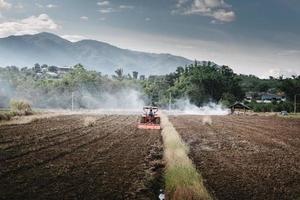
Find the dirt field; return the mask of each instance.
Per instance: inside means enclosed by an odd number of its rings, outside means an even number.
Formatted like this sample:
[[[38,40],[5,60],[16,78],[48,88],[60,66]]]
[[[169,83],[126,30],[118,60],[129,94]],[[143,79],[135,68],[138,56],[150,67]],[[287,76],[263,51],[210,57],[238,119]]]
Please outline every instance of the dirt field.
[[[171,117],[171,121],[183,138],[191,147],[190,156],[203,176],[206,181],[205,184],[217,199],[300,199],[300,119],[287,119],[276,117],[238,116],[214,116],[211,118],[212,124],[210,125],[210,119],[206,117],[196,116],[179,116],[175,117]]]
[[[74,115],[70,116],[62,116],[35,120],[30,123],[15,125],[0,125],[0,199],[156,199],[156,194],[161,186],[161,171],[162,147],[160,131],[153,131],[140,130],[136,129],[137,116],[100,115],[96,116]]]

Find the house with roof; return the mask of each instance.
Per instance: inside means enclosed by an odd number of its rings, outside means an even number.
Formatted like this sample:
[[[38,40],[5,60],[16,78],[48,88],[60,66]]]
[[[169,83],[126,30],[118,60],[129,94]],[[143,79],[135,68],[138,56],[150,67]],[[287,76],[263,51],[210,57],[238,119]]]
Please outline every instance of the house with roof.
[[[237,102],[232,105],[230,106],[229,107],[231,111],[231,114],[238,113],[245,113],[250,110],[251,110],[251,108],[244,104],[240,102]]]
[[[254,100],[258,103],[271,103],[275,101],[277,102],[286,101],[286,98],[284,93],[275,93],[277,94],[266,92],[257,92],[259,93],[251,92],[247,92],[244,99],[245,101],[250,102],[253,100]]]

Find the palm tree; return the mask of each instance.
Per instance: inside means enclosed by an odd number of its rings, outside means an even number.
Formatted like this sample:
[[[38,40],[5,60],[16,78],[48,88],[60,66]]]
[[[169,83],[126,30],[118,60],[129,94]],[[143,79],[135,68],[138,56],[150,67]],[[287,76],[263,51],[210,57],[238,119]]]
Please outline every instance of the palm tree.
[[[117,68],[119,69],[115,70],[116,76],[115,77],[119,80],[123,80],[124,76],[123,69],[121,68]]]

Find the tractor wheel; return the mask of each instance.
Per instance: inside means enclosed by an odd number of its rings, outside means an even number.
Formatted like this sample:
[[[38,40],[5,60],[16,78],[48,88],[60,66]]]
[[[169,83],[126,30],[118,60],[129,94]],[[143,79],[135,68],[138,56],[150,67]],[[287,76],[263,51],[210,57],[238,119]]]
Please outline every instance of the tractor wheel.
[[[160,124],[160,118],[156,118],[155,120],[155,124]]]
[[[141,117],[140,122],[141,123],[146,123],[145,117]]]

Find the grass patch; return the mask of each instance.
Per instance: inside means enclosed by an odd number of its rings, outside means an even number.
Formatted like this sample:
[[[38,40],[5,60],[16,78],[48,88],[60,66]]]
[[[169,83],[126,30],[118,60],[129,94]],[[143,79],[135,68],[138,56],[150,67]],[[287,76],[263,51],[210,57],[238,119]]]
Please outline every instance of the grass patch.
[[[292,118],[296,118],[300,119],[300,113],[295,113],[297,114],[293,113],[291,113],[287,116],[285,117]]]
[[[25,101],[23,101],[11,100],[10,105],[10,109],[0,110],[0,120],[9,120],[14,117],[17,116],[32,115],[33,113],[32,109],[30,105],[30,104]]]
[[[9,120],[13,117],[16,116],[16,113],[9,111],[0,111],[0,120]]]
[[[32,110],[31,106],[28,102],[19,100],[11,100],[10,103],[10,107],[12,111],[16,112],[21,115],[28,115],[32,114]]]
[[[285,116],[283,115],[277,115],[280,117],[287,118],[291,118],[300,119],[300,113],[295,113],[297,114],[293,113],[289,113],[289,114]]]
[[[180,136],[173,126],[169,121],[167,117],[163,115],[162,120],[163,129],[162,133],[164,145],[164,159],[166,160],[165,179],[165,186],[167,199],[177,200],[181,200],[204,199],[202,200],[212,199],[210,195],[207,190],[203,184],[203,180],[201,175],[197,171],[191,160],[188,157],[188,153],[189,149],[187,145],[183,142]]]
[[[84,120],[83,124],[84,122],[84,126],[88,127],[92,127],[96,125],[96,123],[97,119],[94,117],[85,117]]]

